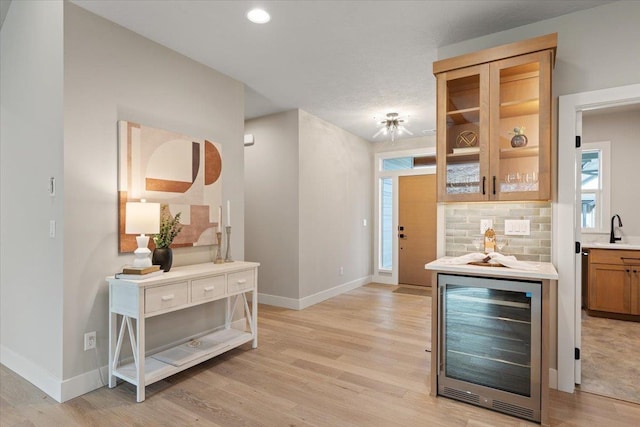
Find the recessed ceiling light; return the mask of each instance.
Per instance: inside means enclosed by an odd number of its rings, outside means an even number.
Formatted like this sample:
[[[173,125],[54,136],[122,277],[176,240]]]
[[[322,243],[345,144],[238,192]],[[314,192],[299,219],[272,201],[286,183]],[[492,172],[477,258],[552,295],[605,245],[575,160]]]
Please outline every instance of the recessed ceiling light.
[[[262,9],[257,8],[249,11],[246,16],[251,22],[259,24],[263,24],[269,22],[270,20],[270,16],[266,11]]]

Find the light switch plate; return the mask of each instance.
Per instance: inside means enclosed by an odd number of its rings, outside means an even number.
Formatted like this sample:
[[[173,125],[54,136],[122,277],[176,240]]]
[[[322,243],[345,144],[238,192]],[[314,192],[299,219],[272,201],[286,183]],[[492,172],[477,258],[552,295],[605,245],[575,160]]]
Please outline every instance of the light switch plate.
[[[505,220],[505,235],[517,235],[526,236],[530,235],[530,220]]]

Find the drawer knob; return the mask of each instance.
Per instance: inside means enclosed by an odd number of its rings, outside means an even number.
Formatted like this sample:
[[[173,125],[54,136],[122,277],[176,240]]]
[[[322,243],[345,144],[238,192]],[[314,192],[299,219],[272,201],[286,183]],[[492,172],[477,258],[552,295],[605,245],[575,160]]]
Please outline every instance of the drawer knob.
[[[209,287],[205,287],[204,290],[205,292],[209,292],[215,289],[215,287],[213,286],[207,286]]]
[[[243,284],[247,282],[247,280],[245,279],[240,279],[236,282],[239,284]]]
[[[161,300],[164,301],[169,301],[173,299],[174,298],[174,294],[169,294],[171,295],[166,295],[161,297]]]

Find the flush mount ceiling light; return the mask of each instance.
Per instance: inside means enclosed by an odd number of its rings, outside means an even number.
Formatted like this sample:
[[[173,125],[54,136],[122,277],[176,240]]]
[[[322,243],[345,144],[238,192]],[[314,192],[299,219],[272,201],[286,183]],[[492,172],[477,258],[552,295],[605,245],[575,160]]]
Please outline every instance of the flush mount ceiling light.
[[[262,9],[257,8],[249,11],[246,16],[251,22],[258,24],[262,24],[266,23],[270,21],[270,16],[266,11]]]
[[[400,118],[398,114],[394,112],[386,114],[386,119],[381,121],[378,124],[382,127],[372,136],[375,138],[382,134],[386,136],[390,134],[392,143],[393,141],[394,143],[396,135],[401,135],[405,133],[412,136],[414,134],[406,128],[403,124],[407,122],[408,117],[406,118]]]

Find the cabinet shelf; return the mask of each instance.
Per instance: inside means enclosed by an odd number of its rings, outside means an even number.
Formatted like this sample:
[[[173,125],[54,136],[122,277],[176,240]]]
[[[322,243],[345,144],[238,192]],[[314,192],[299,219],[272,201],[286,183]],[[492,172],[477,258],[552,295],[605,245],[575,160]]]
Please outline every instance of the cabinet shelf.
[[[500,149],[500,159],[508,159],[530,157],[537,157],[539,153],[539,149],[536,145],[531,147],[504,148]]]
[[[532,99],[521,100],[505,102],[500,104],[500,118],[506,118],[529,115],[536,114],[539,112],[539,98],[534,98]]]
[[[464,109],[454,110],[447,112],[447,121],[453,124],[459,124],[476,123],[479,121],[480,107],[472,107]]]

